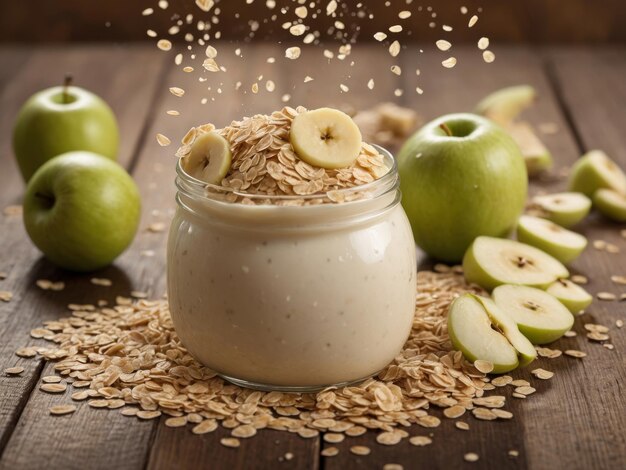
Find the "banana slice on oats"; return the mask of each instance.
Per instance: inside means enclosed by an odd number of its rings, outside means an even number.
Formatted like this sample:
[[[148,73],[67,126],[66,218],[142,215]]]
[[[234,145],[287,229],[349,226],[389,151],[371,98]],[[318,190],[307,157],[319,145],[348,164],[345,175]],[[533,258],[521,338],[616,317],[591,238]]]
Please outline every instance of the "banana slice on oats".
[[[329,108],[321,108],[316,110],[307,111],[295,117],[292,123],[290,133],[290,141],[299,158],[312,166],[330,169],[349,167],[359,156],[361,149],[362,137],[359,129],[350,116],[338,110]]]
[[[229,141],[219,134],[215,132],[208,132],[197,137],[192,146],[190,154],[183,159],[182,164],[183,168],[187,173],[195,178],[207,183],[219,185],[230,169],[232,157]]]

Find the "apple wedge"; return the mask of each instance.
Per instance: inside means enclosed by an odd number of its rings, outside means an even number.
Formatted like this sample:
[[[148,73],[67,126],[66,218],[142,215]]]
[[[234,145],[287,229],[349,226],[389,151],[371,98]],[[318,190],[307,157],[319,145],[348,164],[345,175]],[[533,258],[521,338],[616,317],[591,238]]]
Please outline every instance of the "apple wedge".
[[[588,215],[591,207],[591,201],[588,197],[581,193],[575,192],[565,192],[549,195],[537,196],[532,199],[532,206],[539,211],[538,215],[547,219],[563,227],[568,228],[578,223]]]
[[[517,230],[517,237],[520,242],[531,245],[544,251],[563,263],[568,264],[577,258],[584,250],[587,244],[587,240],[584,236],[564,228],[548,220],[534,216],[522,215],[519,220]]]
[[[601,214],[610,219],[617,222],[626,222],[626,196],[616,191],[609,189],[598,189],[593,196],[593,201],[595,206]]]
[[[570,330],[574,322],[574,317],[566,307],[553,296],[546,292],[532,287],[511,285],[502,285],[493,290],[492,296],[495,303],[501,309],[516,323],[520,332],[533,344],[545,344],[553,342],[562,336],[566,331]]]
[[[553,160],[551,154],[542,141],[538,138],[530,124],[526,122],[513,122],[505,128],[518,145],[524,158],[527,170],[529,176],[534,176],[551,168],[553,164]]]
[[[463,267],[466,279],[481,286],[486,289],[491,290],[502,284],[518,284],[544,288],[551,284],[559,278],[565,278],[569,276],[567,268],[555,258],[534,247],[512,240],[488,237],[477,237],[466,253],[463,260]]]
[[[480,296],[475,296],[482,304],[493,325],[502,333],[518,353],[519,366],[523,367],[531,363],[537,357],[537,352],[532,344],[520,331],[517,324],[511,316],[497,305],[493,300]]]
[[[519,366],[518,352],[502,333],[493,328],[491,320],[482,304],[472,294],[465,294],[456,299],[449,308],[447,324],[449,337],[455,349],[461,351],[467,360],[473,363],[477,360],[484,360],[490,362],[494,365],[493,373],[504,373],[515,369]]]
[[[536,98],[536,91],[531,85],[518,85],[500,89],[490,94],[480,101],[476,107],[475,112],[488,118],[504,127],[508,127],[511,122],[525,109],[532,105]]]
[[[599,150],[593,150],[581,157],[572,168],[569,180],[569,187],[571,191],[581,192],[591,198],[597,190],[602,188],[611,189],[621,194],[626,194],[626,176],[616,163],[612,160],[603,152]]]
[[[558,300],[573,314],[579,314],[592,303],[593,297],[584,289],[578,285],[566,279],[559,279],[549,286],[546,291],[549,294],[553,296]]]

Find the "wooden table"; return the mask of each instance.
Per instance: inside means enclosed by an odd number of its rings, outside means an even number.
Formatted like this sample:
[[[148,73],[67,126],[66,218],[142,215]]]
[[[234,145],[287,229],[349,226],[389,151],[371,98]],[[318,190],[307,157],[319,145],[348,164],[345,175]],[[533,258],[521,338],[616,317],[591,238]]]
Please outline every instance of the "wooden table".
[[[152,222],[168,221],[173,207],[173,147],[161,149],[154,139],[158,131],[175,139],[197,123],[211,121],[221,125],[245,113],[268,112],[279,106],[280,93],[242,94],[226,84],[214,103],[200,104],[201,89],[218,82],[201,84],[172,65],[172,57],[148,46],[103,45],[39,48],[0,47],[0,207],[20,203],[24,188],[13,158],[10,141],[11,127],[20,104],[33,92],[61,81],[64,72],[73,71],[77,83],[102,95],[116,111],[123,133],[120,162],[132,173],[142,193],[144,207],[141,231],[131,247],[114,265],[97,274],[115,281],[109,289],[91,285],[88,276],[62,272],[43,259],[25,235],[20,216],[0,216],[0,270],[9,274],[0,287],[15,294],[9,303],[0,302],[0,371],[19,364],[27,370],[19,377],[0,376],[0,469],[79,468],[99,469],[234,468],[381,468],[386,463],[400,463],[406,468],[447,469],[471,466],[462,459],[466,451],[480,454],[480,468],[544,468],[593,469],[623,468],[626,457],[625,332],[614,327],[618,318],[626,319],[624,303],[595,301],[586,315],[576,321],[577,337],[560,339],[553,347],[581,349],[589,354],[584,360],[562,357],[556,360],[539,359],[536,365],[557,372],[551,381],[533,380],[539,391],[528,400],[508,400],[508,408],[516,415],[512,421],[483,422],[470,418],[471,432],[458,431],[449,419],[433,432],[433,445],[419,449],[406,442],[389,448],[377,444],[374,432],[339,444],[342,453],[330,459],[319,456],[325,442],[266,430],[243,442],[240,450],[228,449],[218,443],[225,430],[198,437],[187,430],[166,428],[163,421],[138,421],[114,412],[91,409],[83,402],[72,416],[54,417],[47,412],[50,405],[70,402],[69,393],[59,396],[38,392],[41,377],[52,373],[52,366],[39,360],[20,359],[13,354],[17,348],[38,342],[28,332],[46,321],[65,315],[68,302],[89,303],[101,298],[110,300],[136,289],[161,297],[165,284],[165,233],[150,233],[144,229]],[[363,46],[352,68],[328,68],[314,53],[300,59],[297,67],[265,64],[268,56],[282,57],[280,46],[260,45],[248,51],[245,62],[221,51],[224,66],[241,74],[262,74],[293,95],[292,102],[312,106],[348,104],[360,108],[393,98],[393,89],[405,86],[406,92],[395,101],[415,108],[428,120],[446,112],[470,110],[481,96],[501,86],[527,82],[536,86],[542,97],[528,115],[533,124],[555,123],[559,132],[542,136],[558,161],[553,175],[532,184],[533,191],[564,189],[565,182],[558,173],[588,149],[602,148],[626,168],[626,48],[531,49],[526,47],[496,47],[497,62],[485,66],[475,48],[455,48],[458,64],[452,71],[440,68],[441,54],[431,49],[421,55],[414,45],[400,55],[401,77],[389,73],[390,57],[381,45]],[[620,237],[620,227],[593,215],[579,229],[591,240],[604,240],[620,246],[622,254],[613,254],[589,248],[573,266],[573,271],[590,277],[589,291],[626,292],[610,280],[611,274],[626,274],[626,240]],[[611,327],[612,351],[585,339],[583,323],[599,323]],[[36,279],[65,280],[66,288],[60,292],[43,291],[35,286]],[[352,444],[366,444],[374,450],[368,457],[356,457],[347,451]],[[185,100],[171,96],[166,88],[175,85],[188,89]],[[317,78],[317,86],[303,86],[302,79],[307,73]],[[415,94],[416,68],[423,70],[418,82],[426,94]],[[337,86],[344,81],[352,86],[349,94],[340,95]],[[373,92],[364,85],[371,76],[377,81]],[[168,109],[180,109],[181,117],[165,116]],[[519,450],[519,457],[512,460],[507,454],[510,449]],[[295,454],[291,461],[278,460],[288,452]],[[516,375],[529,379],[528,369]],[[155,256],[144,256],[146,250],[154,250]],[[430,262],[422,255],[421,267]]]

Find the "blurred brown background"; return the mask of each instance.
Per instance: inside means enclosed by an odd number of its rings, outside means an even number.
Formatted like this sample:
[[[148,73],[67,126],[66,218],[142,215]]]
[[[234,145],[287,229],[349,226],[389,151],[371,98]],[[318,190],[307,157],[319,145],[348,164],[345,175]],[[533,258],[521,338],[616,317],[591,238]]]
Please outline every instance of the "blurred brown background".
[[[370,20],[360,20],[362,37],[369,39],[383,25],[404,24],[404,35],[413,40],[434,40],[442,37],[441,24],[447,24],[456,28],[445,37],[460,42],[474,42],[479,34],[488,34],[490,38],[501,42],[556,43],[583,43],[626,42],[626,0],[415,0],[407,7],[407,0],[390,0],[388,7],[384,0],[346,0],[342,2],[349,9],[361,2],[375,17]],[[157,5],[159,0],[0,0],[0,42],[111,41],[144,40],[149,28],[166,35],[175,14],[195,14],[198,20],[203,14],[195,5],[193,0],[169,0],[169,8],[162,10]],[[218,0],[215,5],[222,9],[219,28],[224,39],[244,39],[250,30],[248,22],[271,17],[264,0],[254,0],[251,5],[246,5],[244,0]],[[288,37],[288,33],[279,26],[294,14],[281,15],[278,6],[291,5],[292,9],[297,2],[289,0],[276,0],[277,21],[262,24],[255,37],[276,40]],[[467,29],[467,21],[479,8],[483,9],[479,23],[472,29]],[[397,12],[408,8],[415,13],[409,20],[397,21]],[[306,20],[312,26],[326,28],[327,18],[322,14],[319,24]],[[140,12],[149,7],[155,8],[155,15],[143,18]],[[465,6],[470,10],[467,15],[460,15],[460,6]],[[324,7],[329,0],[319,0],[314,2]],[[437,23],[435,28],[428,27],[431,21]],[[343,19],[349,29],[350,20]],[[421,4],[423,11],[416,11]],[[426,10],[430,4],[433,11]],[[437,18],[431,17],[434,11]]]

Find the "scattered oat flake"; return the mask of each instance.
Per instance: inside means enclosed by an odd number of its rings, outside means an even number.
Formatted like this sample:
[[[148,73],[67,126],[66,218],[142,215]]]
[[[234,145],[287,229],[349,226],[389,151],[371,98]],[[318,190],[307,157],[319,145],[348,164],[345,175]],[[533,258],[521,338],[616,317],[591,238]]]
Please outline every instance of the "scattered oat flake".
[[[481,37],[478,42],[478,47],[479,49],[484,50],[489,46],[490,42],[488,38],[486,37]]]
[[[588,278],[582,275],[573,275],[571,278],[572,282],[582,285],[588,284]]]
[[[205,419],[205,420],[196,425],[191,431],[195,434],[206,434],[215,431],[218,427],[217,421],[214,419]]]
[[[16,367],[11,367],[4,370],[5,374],[10,375],[19,375],[23,373],[25,369],[24,368],[19,366],[14,366]]]
[[[464,460],[468,462],[475,462],[479,460],[479,455],[475,453],[471,452],[464,454]]]
[[[338,443],[342,442],[345,438],[345,434],[335,433],[325,433],[323,437],[323,440],[328,443]]]
[[[402,31],[403,29],[404,28],[400,25],[394,25],[388,28],[390,32],[394,33],[398,33]]]
[[[374,38],[378,41],[382,41],[387,38],[387,34],[383,32],[378,32],[374,34]]]
[[[60,383],[61,381],[61,377],[57,376],[44,376],[41,380],[45,383]]]
[[[55,415],[64,415],[74,413],[77,409],[78,408],[74,405],[56,405],[49,408],[49,410],[50,414]]]
[[[13,296],[12,292],[8,291],[0,291],[0,301],[7,302],[12,301],[10,300],[14,297]]]
[[[10,206],[6,206],[3,210],[4,215],[7,216],[21,216],[23,212],[23,209],[21,205],[8,205]]]
[[[360,445],[350,446],[350,452],[356,455],[358,455],[365,456],[370,454],[371,453],[371,449],[369,447]]]
[[[172,42],[166,39],[162,39],[157,42],[157,46],[160,50],[164,51],[168,51],[171,50],[172,46]]]
[[[487,374],[493,371],[494,370],[494,366],[491,362],[479,359],[479,360],[474,361],[474,367],[479,371],[485,374]]]
[[[621,328],[625,325],[624,324],[623,320],[619,319],[615,321],[615,324],[617,328]]]
[[[450,49],[452,46],[452,45],[449,41],[443,40],[437,40],[436,43],[437,48],[442,51],[446,51]]]
[[[90,282],[95,285],[108,287],[112,285],[112,281],[110,279],[102,278],[92,278],[91,277]]]
[[[404,470],[404,467],[400,464],[392,463],[388,463],[383,465],[383,470]]]
[[[326,7],[326,14],[329,16],[333,14],[336,10],[338,5],[336,0],[332,0],[330,1],[329,1]]]
[[[386,445],[396,445],[401,441],[402,437],[399,433],[387,431],[377,435],[376,440],[379,444]]]
[[[454,405],[452,406],[444,409],[443,414],[448,418],[453,419],[457,418],[461,416],[465,413],[466,409],[462,406],[458,405]]]
[[[176,110],[169,110],[165,112],[167,113],[166,114],[170,116],[180,116],[180,112]]]
[[[509,456],[513,458],[515,458],[519,456],[519,451],[515,450],[509,450],[508,453]]]
[[[626,285],[626,276],[618,275],[615,275],[611,276],[611,281],[617,284],[624,285]]]
[[[214,6],[214,0],[195,0],[195,3],[202,11],[207,12]]]
[[[182,417],[173,417],[169,418],[165,421],[165,425],[168,427],[173,427],[173,428],[186,426],[187,422],[187,418],[184,416],[180,416]]]
[[[570,330],[564,333],[564,337],[570,338],[572,337],[576,337],[577,335],[576,331]]]
[[[66,391],[67,385],[65,384],[54,383],[48,384],[49,383],[45,383],[40,386],[40,390],[41,390],[48,393],[62,393]]]
[[[168,146],[171,144],[171,140],[166,136],[160,133],[159,132],[156,136],[157,143],[161,146],[163,147]]]
[[[600,292],[596,295],[599,300],[608,301],[613,301],[617,299],[617,297],[615,294],[607,292]]]
[[[442,65],[447,68],[452,68],[456,65],[457,61],[458,60],[454,57],[449,57],[449,58],[442,61]]]
[[[289,28],[290,33],[295,36],[300,36],[305,33],[306,29],[305,25],[301,24],[297,24],[292,26]]]
[[[30,347],[26,347],[24,348],[19,348],[16,352],[15,354],[19,357],[26,358],[31,358],[36,356],[37,352],[35,348]]]
[[[375,86],[375,83],[373,79],[370,79],[367,84],[367,87],[371,90],[373,90]]]
[[[400,52],[401,46],[399,42],[400,41],[395,40],[389,47],[389,52],[392,57],[397,57]]]
[[[349,87],[344,84],[340,84],[340,88],[342,92],[347,92],[349,91]]]
[[[468,27],[471,28],[478,22],[478,17],[477,15],[473,15],[470,19],[468,23]]]
[[[411,11],[406,10],[399,12],[398,17],[401,19],[406,19],[411,17]]]
[[[424,436],[413,436],[409,438],[410,445],[411,444],[415,446],[424,446],[429,445],[432,443],[432,439],[430,437]]]
[[[569,356],[572,357],[579,358],[583,358],[587,356],[587,355],[585,352],[577,350],[567,350],[563,352],[565,353],[564,354]]]
[[[153,14],[154,12],[153,8],[147,8],[142,11],[142,16],[149,16]]]
[[[536,377],[543,380],[546,380],[550,379],[554,376],[554,372],[548,371],[544,369],[540,368],[538,368],[531,371],[531,373]]]
[[[301,54],[301,49],[298,47],[290,47],[285,50],[285,57],[289,59],[294,60],[299,58]]]
[[[484,62],[489,63],[490,63],[494,62],[495,58],[495,54],[492,51],[486,50],[483,53],[483,58]]]
[[[220,442],[223,446],[232,448],[236,448],[240,447],[240,442],[237,438],[229,437],[225,437],[220,440]]]
[[[455,425],[458,429],[467,431],[468,429],[469,431],[470,427],[468,423],[462,421],[459,421],[455,422]]]
[[[402,72],[401,67],[397,65],[392,65],[390,69],[392,73],[393,73],[399,76]]]
[[[137,412],[137,416],[141,419],[148,420],[157,418],[162,415],[161,411],[156,410],[152,411],[145,410],[141,410]]]
[[[335,447],[327,447],[321,451],[321,455],[325,457],[333,457],[339,454],[339,449]]]
[[[185,90],[179,87],[170,87],[169,90],[171,94],[177,97],[181,97],[185,94]]]
[[[151,224],[147,227],[147,231],[154,233],[159,233],[164,231],[166,227],[166,224],[162,222],[156,222]]]
[[[307,83],[314,80],[312,77],[308,76],[306,76],[303,81],[305,82],[303,83]]]

